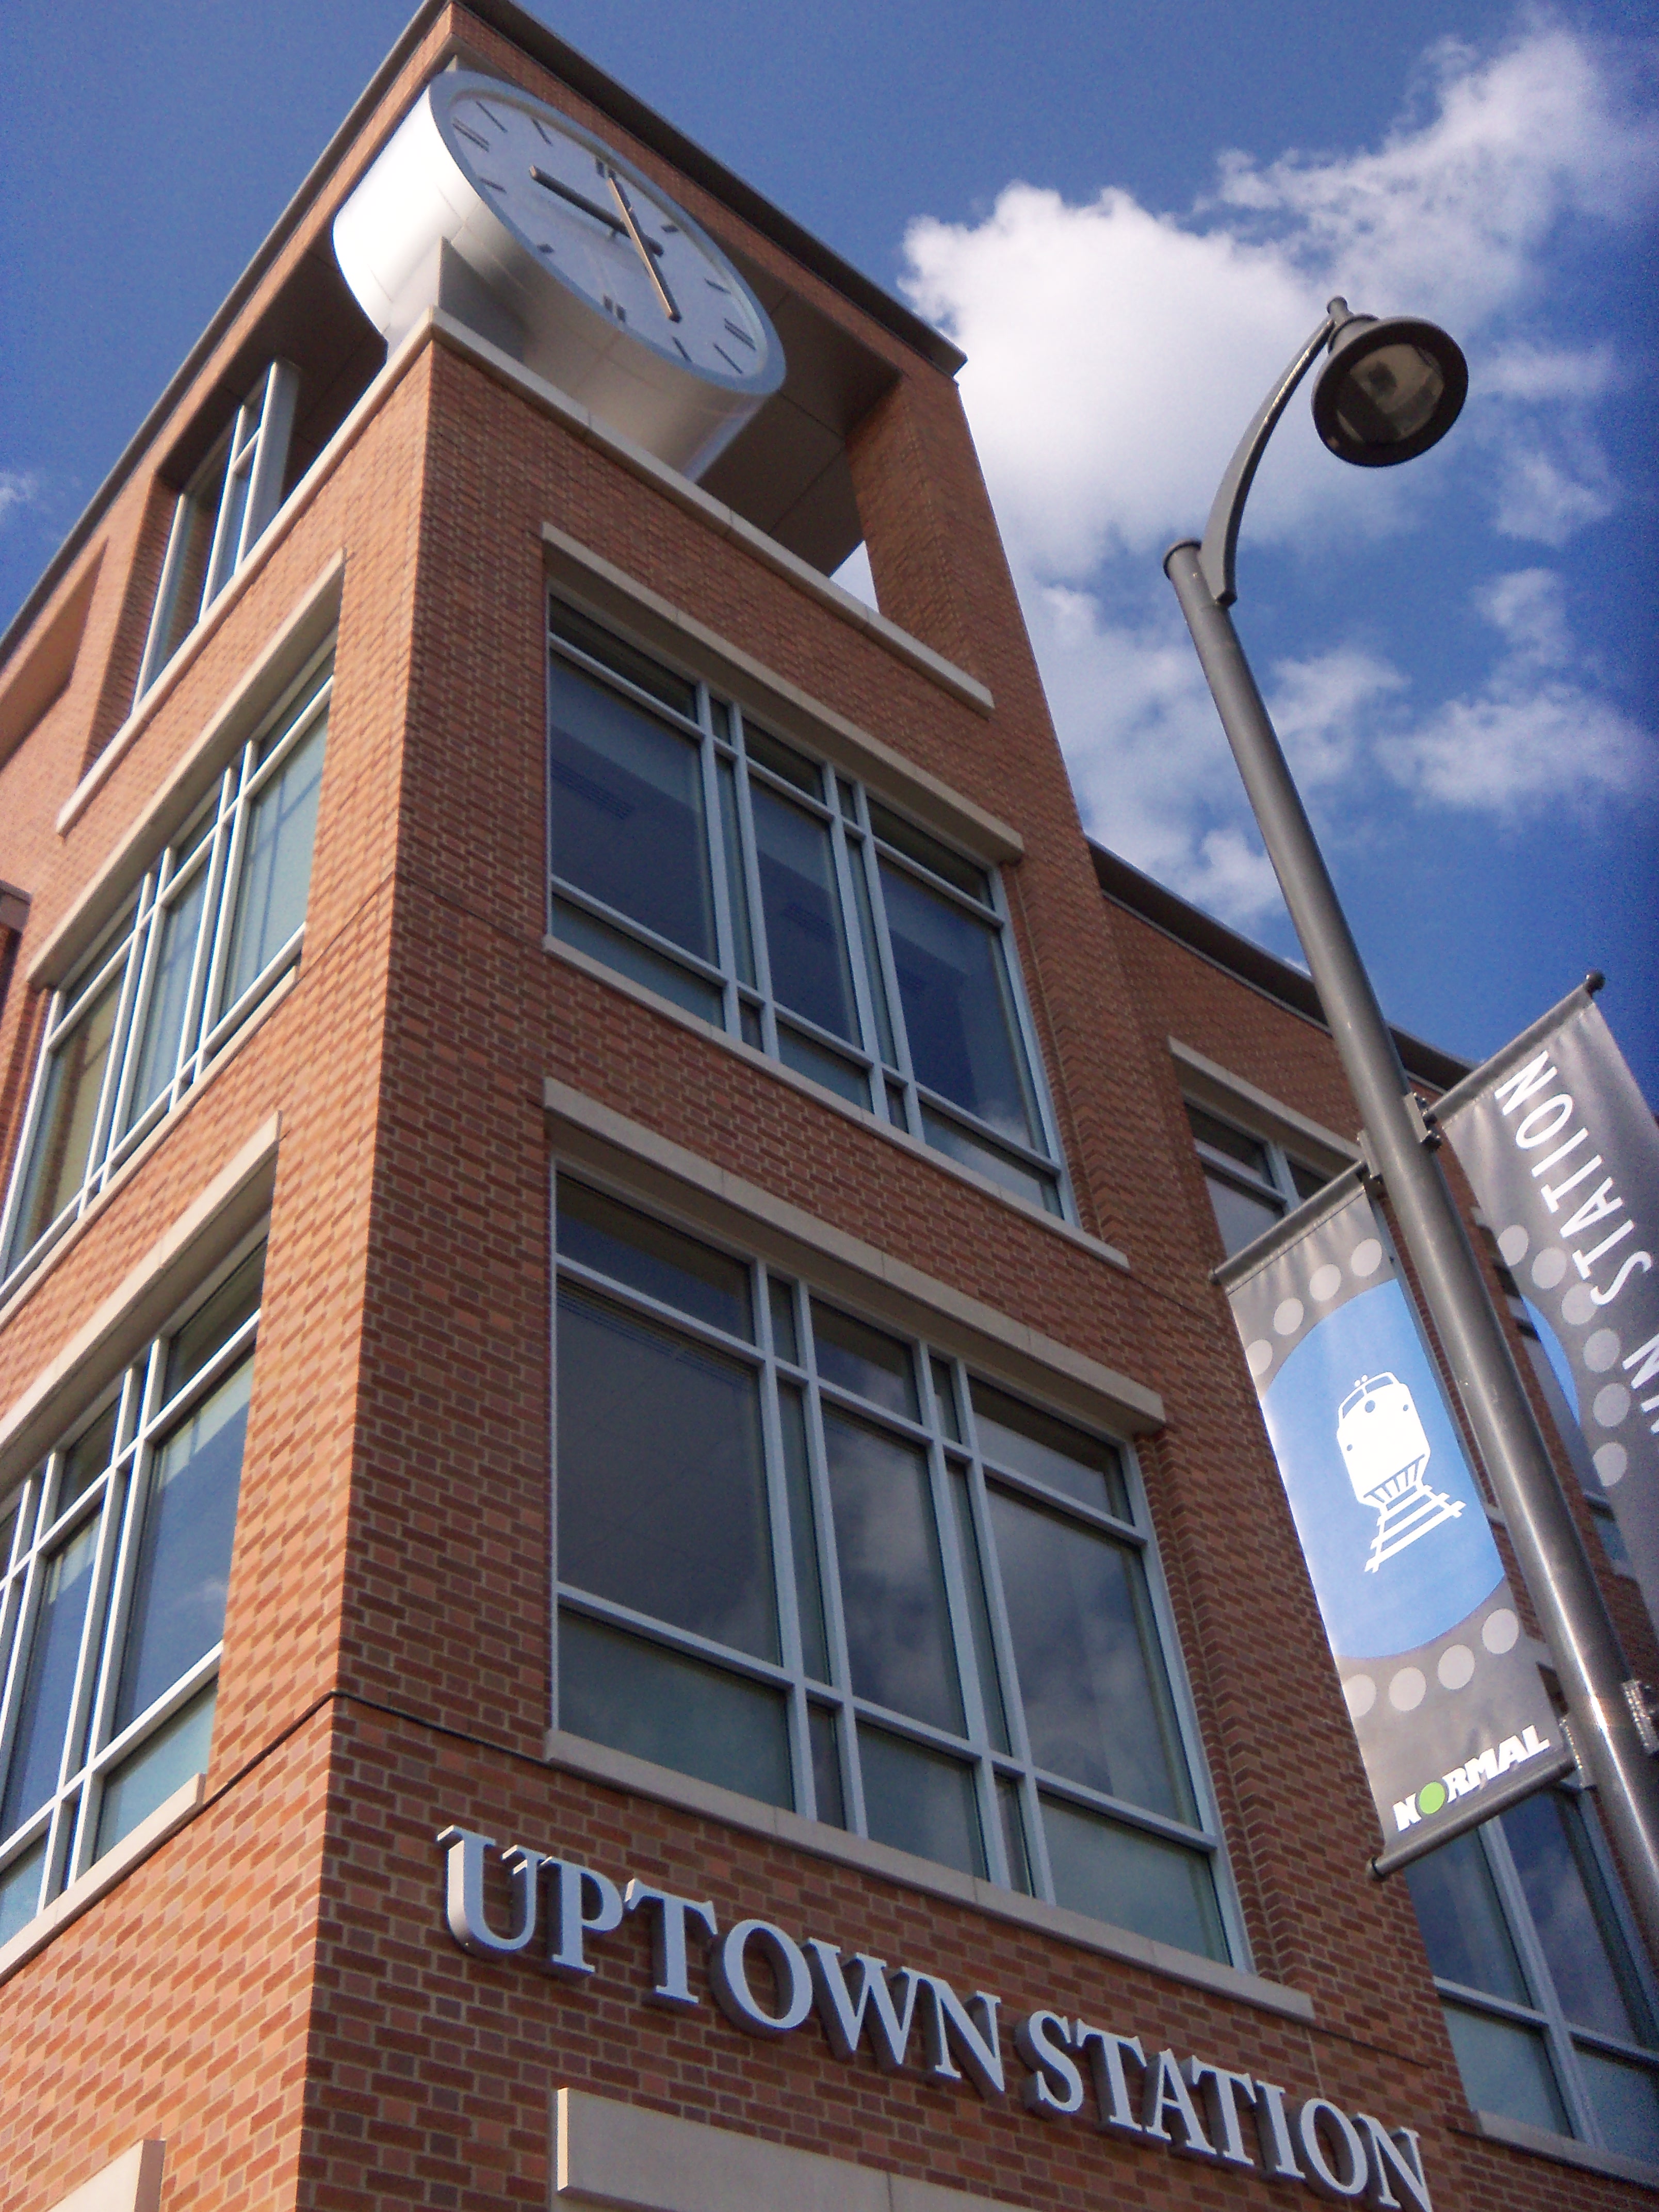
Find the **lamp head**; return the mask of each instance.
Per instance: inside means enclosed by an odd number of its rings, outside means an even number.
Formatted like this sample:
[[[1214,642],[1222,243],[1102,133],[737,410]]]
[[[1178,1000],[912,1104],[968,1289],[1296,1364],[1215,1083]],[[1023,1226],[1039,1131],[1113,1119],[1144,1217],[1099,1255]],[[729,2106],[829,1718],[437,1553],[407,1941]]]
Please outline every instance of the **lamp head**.
[[[1361,466],[1386,466],[1413,459],[1438,441],[1457,418],[1468,391],[1468,366],[1457,343],[1437,326],[1417,318],[1349,315],[1333,332],[1326,361],[1311,395],[1315,425],[1324,444],[1340,458]]]

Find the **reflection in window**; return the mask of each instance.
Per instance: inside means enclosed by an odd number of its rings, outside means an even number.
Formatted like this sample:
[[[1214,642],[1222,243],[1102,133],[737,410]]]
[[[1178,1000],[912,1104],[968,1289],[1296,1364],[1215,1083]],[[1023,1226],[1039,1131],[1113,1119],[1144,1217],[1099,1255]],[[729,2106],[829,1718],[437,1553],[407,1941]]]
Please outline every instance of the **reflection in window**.
[[[207,1072],[254,1008],[300,958],[326,733],[331,672],[326,659],[316,663],[259,736],[245,745],[183,831],[157,855],[132,901],[52,1000],[25,1132],[0,1233],[2,1288],[75,1221],[143,1141]]]
[[[1659,2166],[1659,2046],[1651,1990],[1625,1929],[1614,1879],[1588,1798],[1570,1790],[1544,1790],[1412,1865],[1407,1875],[1431,1964],[1443,1992],[1449,2030],[1471,2106]]]
[[[642,1757],[1214,1958],[1227,1958],[1213,1833],[1176,1703],[1144,1516],[1120,1448],[966,1373],[955,1359],[830,1305],[783,1274],[739,1260],[561,1173],[557,1184],[557,1522],[559,1725]]]
[[[0,1771],[0,1942],[26,1923],[207,1765],[240,1482],[264,1251],[257,1249],[178,1327],[149,1344],[94,1411],[0,1506],[0,1743],[10,1746]]]
[[[549,605],[550,929],[553,934],[1038,1206],[1063,1212],[1064,1182],[1013,974],[1008,932],[994,878],[741,713],[556,600]]]

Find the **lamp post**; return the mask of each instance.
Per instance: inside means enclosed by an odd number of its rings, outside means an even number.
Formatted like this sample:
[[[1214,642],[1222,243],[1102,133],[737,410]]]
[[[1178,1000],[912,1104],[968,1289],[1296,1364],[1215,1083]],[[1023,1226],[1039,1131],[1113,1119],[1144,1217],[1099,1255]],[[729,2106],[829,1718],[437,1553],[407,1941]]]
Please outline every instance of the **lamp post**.
[[[1235,553],[1242,510],[1263,449],[1292,394],[1323,348],[1329,353],[1312,394],[1316,427],[1331,451],[1359,466],[1392,465],[1428,449],[1452,426],[1467,392],[1467,367],[1454,341],[1421,320],[1355,316],[1339,297],[1257,412],[1219,485],[1201,543],[1180,542],[1165,560],[1360,1113],[1370,1164],[1383,1182],[1503,1514],[1566,1698],[1576,1751],[1600,1793],[1650,1952],[1659,1962],[1659,1771],[1644,1747],[1639,1686],[1628,1681],[1619,1641],[1435,1152],[1438,1137],[1410,1086],[1227,610],[1236,599]]]

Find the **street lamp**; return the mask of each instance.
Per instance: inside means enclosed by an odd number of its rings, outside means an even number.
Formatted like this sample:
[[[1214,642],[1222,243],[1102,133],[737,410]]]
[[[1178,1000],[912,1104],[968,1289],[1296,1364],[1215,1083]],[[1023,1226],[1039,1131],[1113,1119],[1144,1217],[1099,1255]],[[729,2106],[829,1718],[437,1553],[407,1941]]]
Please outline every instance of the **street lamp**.
[[[1566,1698],[1576,1749],[1601,1796],[1651,1954],[1659,1961],[1659,1776],[1644,1743],[1642,1692],[1628,1679],[1614,1630],[1434,1150],[1439,1136],[1411,1089],[1230,617],[1240,515],[1262,452],[1289,399],[1323,349],[1328,355],[1312,393],[1316,428],[1330,451],[1358,466],[1391,465],[1427,450],[1453,425],[1467,392],[1467,366],[1454,340],[1425,321],[1354,315],[1339,297],[1265,400],[1235,453],[1216,495],[1201,544],[1182,540],[1165,560],[1360,1113],[1370,1164],[1383,1182],[1505,1522]]]

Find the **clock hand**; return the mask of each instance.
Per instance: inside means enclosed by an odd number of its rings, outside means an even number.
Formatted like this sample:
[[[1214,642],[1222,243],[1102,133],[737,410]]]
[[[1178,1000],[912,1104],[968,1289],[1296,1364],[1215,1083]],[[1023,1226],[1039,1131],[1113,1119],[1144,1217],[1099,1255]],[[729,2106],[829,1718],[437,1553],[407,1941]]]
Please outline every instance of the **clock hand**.
[[[641,239],[627,223],[609,210],[596,203],[533,164],[529,172],[532,179],[604,225],[615,234],[632,238],[634,242],[643,249],[660,256],[664,250],[657,241]]]
[[[679,323],[684,318],[662,275],[649,257],[653,248],[660,256],[663,248],[654,241],[647,240],[641,231],[627,196],[615,172],[607,170],[607,179],[626,223],[627,230],[641,256],[641,260],[657,293],[665,313],[672,323]]]

